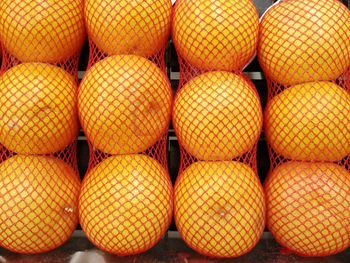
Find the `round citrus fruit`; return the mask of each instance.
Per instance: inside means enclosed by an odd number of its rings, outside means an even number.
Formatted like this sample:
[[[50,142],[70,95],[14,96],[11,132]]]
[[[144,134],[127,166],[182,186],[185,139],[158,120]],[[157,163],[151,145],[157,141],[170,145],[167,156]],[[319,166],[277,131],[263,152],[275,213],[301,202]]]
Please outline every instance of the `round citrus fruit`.
[[[79,128],[76,105],[77,86],[73,77],[62,69],[51,65],[39,63],[25,63],[16,66],[5,72],[0,79],[0,102],[1,106],[0,131],[0,143],[10,150],[22,154],[46,154],[55,152],[64,149],[68,144],[72,143],[78,134]]]
[[[85,39],[85,34],[83,12],[83,0],[24,0],[0,0],[0,36],[7,51],[22,62],[57,62],[68,58],[78,51],[84,43]]]
[[[183,58],[189,63],[201,69],[220,70],[232,71],[241,69],[247,64],[254,54],[256,49],[258,38],[258,13],[252,1],[250,0],[230,0],[232,1],[220,0],[215,1],[209,0],[178,0],[175,5],[172,30],[173,40],[178,53]]]
[[[338,253],[344,250],[350,246],[350,173],[344,168],[335,164],[329,163],[320,163],[298,162],[295,161],[282,164],[272,171],[266,182],[265,188],[267,207],[267,226],[273,235],[280,244],[295,253],[305,256],[326,256]]]
[[[310,82],[303,84],[295,85],[285,90],[273,98],[268,104],[265,111],[265,133],[268,141],[274,150],[279,154],[289,159],[300,160],[329,161],[338,161],[350,154],[350,94],[345,90],[333,83],[329,82]]]
[[[8,159],[0,164],[0,245],[7,249],[17,253],[33,254],[45,252],[56,248],[68,240],[78,224],[78,200],[80,188],[80,181],[72,168],[62,161],[56,158],[39,156],[22,156],[18,155]]]
[[[253,85],[249,83],[241,76],[227,72],[210,72],[199,76],[191,80],[181,88],[175,98],[173,114],[173,122],[176,133],[180,143],[190,154],[201,160],[229,160],[239,156],[252,149],[259,137],[262,126],[262,111],[258,95]]]
[[[85,0],[85,18],[88,34],[92,41],[103,51],[111,55],[128,54],[132,54],[149,57],[161,50],[165,46],[170,34],[171,22],[171,11],[172,5],[170,0],[136,0],[132,1],[126,0],[113,1],[109,0]]]
[[[189,166],[179,177],[176,182],[174,197],[174,215],[176,225],[182,237],[187,244],[196,251],[202,254],[213,257],[238,257],[250,251],[256,244],[259,240],[263,232],[265,224],[265,204],[263,190],[259,180],[254,171],[247,165],[239,162],[231,161],[220,161],[216,162],[196,162]]]
[[[93,145],[103,152],[113,154],[126,154],[142,152],[157,142],[167,129],[171,116],[172,92],[169,82],[165,74],[154,64],[148,60],[142,57],[131,55],[121,55],[109,57],[98,62],[88,71],[83,80],[79,89],[78,102],[80,117],[82,126],[86,134]]]
[[[337,0],[291,0],[287,1],[283,1],[271,8],[264,16],[260,24],[260,35],[258,47],[258,55],[260,63],[266,75],[273,80],[285,85],[292,85],[310,81],[325,80],[332,80],[338,78],[350,65],[350,47],[348,43],[350,42],[350,12],[347,7]]]
[[[118,155],[107,158],[90,171],[84,180],[79,201],[79,212],[81,225],[88,238],[98,247],[107,252],[123,256],[141,253],[153,247],[163,236],[167,230],[171,222],[172,216],[172,188],[170,180],[165,170],[156,160],[144,155]]]

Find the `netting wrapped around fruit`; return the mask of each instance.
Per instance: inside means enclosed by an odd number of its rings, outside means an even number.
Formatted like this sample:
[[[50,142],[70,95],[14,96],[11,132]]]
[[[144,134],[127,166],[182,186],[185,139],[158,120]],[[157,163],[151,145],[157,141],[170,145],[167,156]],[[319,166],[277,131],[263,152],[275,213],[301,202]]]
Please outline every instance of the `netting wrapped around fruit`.
[[[88,71],[83,79],[79,89],[78,102],[80,118],[83,129],[91,145],[90,166],[93,166],[109,155],[122,154],[145,153],[155,158],[166,167],[166,142],[163,137],[166,137],[171,115],[172,95],[170,84],[165,74],[153,63],[145,58],[133,55],[118,55],[105,58],[92,66]]]
[[[227,258],[232,257],[237,257],[247,253],[254,247],[259,240],[263,232],[265,225],[265,202],[263,190],[258,177],[253,169],[247,165],[240,162],[232,161],[222,161],[208,162],[200,161],[190,165],[187,169],[183,171],[177,179],[175,186],[174,216],[177,227],[185,242],[192,248],[198,252],[207,256]]]
[[[133,1],[125,1],[87,0],[84,4],[85,21],[89,38],[90,54],[87,76],[83,80],[80,88],[79,99],[80,119],[90,145],[90,168],[108,156],[118,154],[144,153],[156,159],[166,168],[166,145],[167,131],[170,121],[172,98],[170,83],[166,76],[164,56],[167,42],[170,34],[171,20],[171,0]]]
[[[164,54],[164,50],[170,35],[171,19],[171,7],[172,5],[170,0],[155,0],[147,1],[139,0],[130,2],[126,0],[119,1],[95,0],[86,0],[84,5],[85,21],[89,38],[90,50],[90,56],[89,65],[91,65],[107,56],[125,54],[132,54],[145,57],[156,63],[161,68],[165,71]]]
[[[205,0],[177,0],[173,12],[173,23],[172,34],[174,43],[179,56],[184,59],[187,63],[195,68],[205,70],[219,70],[234,71],[242,69],[250,60],[255,53],[258,37],[258,13],[252,1],[248,0],[241,0],[227,1],[221,0],[217,1]]]
[[[261,21],[258,49],[258,57],[268,81],[269,101],[265,111],[265,133],[270,146],[270,152],[272,168],[287,160],[320,161],[337,162],[348,169],[350,168],[350,84],[349,80],[350,50],[348,43],[350,42],[350,10],[337,0],[325,1],[310,1],[288,0],[281,1],[272,7],[266,12]]]
[[[0,37],[3,47],[3,57],[2,72],[22,62],[45,62],[54,64],[63,68],[77,78],[78,60],[80,51],[85,41],[85,31],[83,13],[83,0],[70,0],[64,1],[56,0],[50,1],[46,0],[42,1],[32,0],[3,0],[0,4]]]
[[[78,200],[80,189],[80,179],[72,167],[61,160],[54,157],[40,156],[29,156],[17,155],[8,159],[0,164],[0,246],[17,253],[31,254],[38,253],[42,253],[56,248],[68,240],[78,224]]]
[[[79,202],[80,223],[89,240],[102,250],[121,256],[132,255],[144,252],[154,246],[165,234],[171,222],[173,203],[173,194],[171,182],[166,168],[154,159],[142,154],[116,155],[109,157],[90,170],[84,179]]]
[[[197,76],[186,83],[178,92],[175,98],[173,114],[174,129],[179,141],[181,154],[180,169],[175,188],[175,208],[174,212],[176,225],[183,238],[188,245],[200,253],[213,257],[237,257],[250,251],[259,240],[264,228],[265,210],[264,197],[256,169],[256,147],[262,126],[262,111],[258,95],[253,84],[240,75],[223,71],[214,71]]]
[[[182,150],[181,170],[185,169],[188,165],[197,160],[213,161],[222,160],[233,160],[242,161],[248,164],[256,170],[256,145],[259,138],[262,126],[262,111],[258,94],[253,84],[244,77],[233,73],[221,71],[213,71],[195,77],[180,88],[176,95],[174,104],[173,119],[174,128]]]
[[[269,146],[271,165],[265,188],[267,211],[267,226],[278,242],[290,251],[303,256],[327,256],[341,252],[350,246],[349,224],[350,156],[350,86],[349,78],[350,56],[350,33],[350,13],[347,7],[337,0],[317,1],[285,0],[280,1],[268,10],[261,20],[258,53],[259,60],[268,81],[268,101],[265,111],[265,124],[264,129]]]
[[[76,155],[76,139],[79,131],[79,127],[77,109],[77,85],[73,77],[63,69],[49,64],[39,63],[24,63],[13,67],[4,73],[0,78],[0,99],[1,109],[0,130],[0,145],[1,143],[0,162],[16,154],[29,155],[48,155],[55,156],[65,161],[77,170]]]
[[[294,161],[290,161],[279,166],[272,171],[265,182],[265,187],[267,210],[267,226],[278,242],[291,251],[303,256],[326,256],[338,253],[346,249],[350,246],[350,231],[349,227],[350,213],[350,173],[345,168],[333,163],[304,162]]]
[[[188,245],[198,252],[211,257],[237,257],[249,252],[259,240],[264,229],[265,215],[265,204],[263,191],[257,173],[256,157],[257,143],[262,129],[263,119],[259,96],[253,84],[242,72],[254,55],[258,38],[258,14],[254,5],[250,0],[240,1],[181,0],[176,2],[173,12],[173,21],[172,34],[175,47],[178,53],[180,68],[180,83],[175,98],[173,112],[173,126],[179,142],[181,156],[179,174],[176,182],[174,197],[175,201],[174,214],[176,225],[182,237]]]
[[[338,0],[314,0],[310,1],[298,0],[288,0],[286,1],[281,1],[268,10],[261,20],[258,50],[259,61],[266,75],[273,81],[286,86],[313,81],[334,80],[341,76],[350,67],[350,48],[348,44],[350,37],[350,10]]]
[[[82,227],[90,241],[100,248],[110,253],[124,256],[141,253],[153,247],[165,234],[171,222],[173,192],[167,168],[166,150],[168,130],[171,118],[172,92],[169,80],[166,75],[164,57],[166,45],[170,34],[171,0],[133,1],[86,0],[84,7],[85,19],[89,40],[90,53],[88,69],[80,85],[78,95],[78,105],[80,121],[89,143],[90,155],[88,171],[84,181],[80,198],[80,218]]]

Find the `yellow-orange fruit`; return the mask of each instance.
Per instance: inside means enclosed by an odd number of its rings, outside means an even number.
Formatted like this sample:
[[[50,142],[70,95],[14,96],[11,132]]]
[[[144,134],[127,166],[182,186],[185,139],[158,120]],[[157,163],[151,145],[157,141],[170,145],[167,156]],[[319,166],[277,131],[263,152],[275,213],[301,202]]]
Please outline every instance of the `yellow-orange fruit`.
[[[173,40],[178,53],[182,57],[189,63],[201,69],[220,70],[225,70],[230,71],[242,69],[249,61],[255,53],[258,39],[258,14],[256,8],[251,0],[230,0],[232,1],[220,0],[215,1],[209,0],[178,0],[175,5],[172,28]]]
[[[350,173],[342,167],[335,164],[328,163],[289,162],[283,164],[272,171],[267,180],[265,187],[267,210],[267,226],[273,235],[280,244],[293,252],[303,256],[326,256],[338,253],[344,250],[350,246],[350,232],[349,228],[350,220]]]
[[[171,11],[172,5],[170,0],[132,0],[134,1],[124,0],[113,1],[109,0],[85,0],[85,18],[88,34],[92,41],[103,51],[111,55],[128,54],[132,54],[149,57],[161,50],[165,46],[170,34],[171,24]]]
[[[0,103],[1,107],[0,111],[1,115],[0,122],[0,143],[10,150],[20,154],[46,154],[55,152],[61,150],[74,141],[78,133],[79,129],[76,98],[77,92],[77,86],[73,77],[68,73],[62,69],[51,65],[39,63],[25,63],[16,66],[5,72],[0,79]]]
[[[259,138],[262,126],[262,111],[258,95],[253,85],[249,83],[241,76],[227,72],[210,72],[199,76],[189,81],[178,93],[175,98],[173,114],[173,122],[176,134],[182,146],[192,155],[201,160],[229,160],[239,156],[252,149]]]
[[[310,81],[331,80],[338,78],[350,65],[350,12],[347,7],[337,0],[290,0],[288,1],[283,1],[271,8],[264,16],[260,24],[258,51],[259,61],[265,73],[269,77],[273,80],[285,85],[292,85]]]
[[[254,171],[247,165],[239,162],[231,161],[221,161],[217,162],[196,162],[189,166],[180,176],[177,180],[175,187],[174,200],[174,216],[176,225],[184,241],[193,249],[202,254],[212,257],[238,257],[250,251],[256,244],[259,240],[263,232],[265,225],[265,203],[263,190],[259,180]]]
[[[266,107],[265,114],[265,133],[268,141],[275,151],[286,158],[297,160],[332,161],[338,161],[350,154],[350,94],[339,86],[330,82],[310,82],[303,84],[295,85],[285,90],[273,98]]]
[[[78,51],[84,43],[85,39],[85,31],[83,13],[83,0],[24,0],[0,0],[0,37],[7,51],[22,62],[57,62],[68,58]]]
[[[172,188],[170,180],[165,170],[156,160],[144,155],[117,155],[106,159],[99,164],[89,172],[84,180],[79,201],[79,212],[81,225],[88,238],[99,248],[110,253],[125,256],[144,252],[154,246],[163,236],[167,230],[171,222],[172,216]]]
[[[34,156],[25,156],[17,155],[5,161],[0,164],[0,246],[17,253],[31,254],[38,253],[42,253],[56,248],[68,240],[78,224],[78,200],[80,188],[80,182],[74,170],[61,160],[52,157]]]
[[[98,62],[88,71],[83,80],[79,89],[78,100],[79,112],[82,126],[89,139],[96,148],[104,152],[112,154],[123,154],[138,153],[144,151],[157,142],[166,131],[170,122],[171,114],[172,93],[169,82],[165,74],[154,64],[148,60],[142,57],[131,55],[121,55],[109,57]]]

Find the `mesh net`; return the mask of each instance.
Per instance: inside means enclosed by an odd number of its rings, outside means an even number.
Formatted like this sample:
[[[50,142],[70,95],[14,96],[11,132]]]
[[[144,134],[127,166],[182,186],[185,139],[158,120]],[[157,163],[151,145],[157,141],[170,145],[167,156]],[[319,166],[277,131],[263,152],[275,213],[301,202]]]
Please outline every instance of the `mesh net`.
[[[304,256],[324,256],[337,253],[349,247],[348,204],[350,157],[350,91],[349,80],[350,50],[349,45],[350,11],[338,1],[310,1],[288,0],[279,2],[267,11],[261,21],[258,49],[258,57],[268,81],[268,101],[265,111],[265,121],[264,130],[269,147],[271,166],[265,188],[267,201],[267,226],[279,243],[291,251]]]
[[[0,166],[0,246],[15,252],[28,254],[45,252],[56,248],[68,240],[71,235],[76,228],[78,223],[78,200],[80,188],[80,180],[73,169],[63,161],[53,157],[39,156],[26,156],[16,155],[1,163]]]
[[[149,1],[137,0],[133,1],[123,0],[119,1],[99,0],[85,0],[85,7],[84,5],[86,27],[90,41],[94,43],[102,53],[111,55],[128,54],[133,54],[145,57],[152,57],[165,47],[169,37],[171,24],[171,7],[172,5],[170,0],[153,0]]]
[[[241,0],[227,1],[221,0],[217,1],[205,0],[178,0],[176,2],[173,14],[173,24],[172,33],[174,44],[179,55],[190,64],[200,69],[213,70],[224,70],[231,71],[238,70],[244,67],[255,53],[258,37],[258,13],[252,1],[248,0]]]
[[[76,139],[79,129],[77,109],[77,85],[73,77],[61,68],[52,65],[41,63],[24,63],[13,67],[7,71],[1,76],[0,83],[0,105],[1,103],[0,138],[1,149],[0,156],[0,162],[16,154],[21,154],[25,155],[36,154],[55,156],[72,165],[77,172],[76,153]]]
[[[86,26],[89,39],[90,53],[88,67],[88,72],[80,87],[79,98],[80,119],[89,143],[90,154],[89,169],[111,155],[122,154],[142,153],[154,158],[165,167],[167,167],[166,152],[166,145],[167,133],[171,115],[172,94],[169,81],[166,75],[166,67],[164,58],[166,45],[170,34],[171,10],[171,0],[135,1],[125,1],[87,0],[84,5]]]
[[[253,84],[242,75],[226,72],[215,71],[205,73],[194,78],[188,82],[178,90],[175,98],[173,114],[173,125],[181,148],[182,156],[180,171],[184,169],[193,162],[197,160],[234,160],[241,161],[249,165],[256,171],[256,145],[259,138],[262,126],[262,112],[259,97]]]
[[[272,168],[289,159],[308,161],[323,161],[336,162],[349,170],[350,138],[350,119],[349,115],[350,105],[350,84],[349,80],[350,50],[348,46],[350,36],[348,32],[350,28],[350,12],[343,4],[336,0],[328,1],[310,1],[289,0],[278,3],[266,12],[261,21],[260,36],[258,47],[258,57],[268,81],[268,104],[265,111],[265,133],[270,146],[270,156]]]
[[[227,161],[205,162],[201,161],[191,164],[178,178],[175,185],[175,196],[174,209],[175,221],[179,231],[186,243],[192,248],[198,252],[207,256],[214,257],[238,257],[250,251],[259,240],[263,232],[265,225],[265,200],[261,184],[254,170],[241,162]]]
[[[171,222],[172,216],[172,186],[166,169],[154,159],[145,155],[138,154],[134,155],[118,155],[112,156],[104,160],[91,170],[84,179],[79,202],[80,223],[84,231],[88,237],[96,246],[105,251],[122,256],[141,253],[152,247],[163,237]]]
[[[237,1],[181,0],[176,2],[173,12],[172,38],[179,58],[180,72],[180,81],[173,108],[173,126],[180,145],[180,168],[175,187],[175,223],[181,235],[187,244],[199,253],[212,257],[237,257],[250,251],[259,240],[264,228],[265,212],[264,196],[257,174],[256,156],[257,144],[261,132],[263,119],[259,96],[253,84],[242,72],[244,67],[252,58],[255,52],[258,38],[258,14],[252,1]]]
[[[281,2],[270,9],[263,17],[261,21],[258,49],[259,61],[265,73],[271,80],[284,85],[293,85],[310,81],[333,80],[337,79],[350,65],[350,48],[348,44],[350,37],[350,12],[348,8],[340,2],[336,0],[313,0],[309,1],[299,0],[289,0]]]
[[[292,161],[280,165],[269,175],[265,183],[265,188],[267,207],[267,226],[279,243],[288,249],[302,256],[326,256],[338,253],[344,250],[350,246],[350,230],[349,226],[350,210],[350,173],[345,169],[337,164],[329,163],[317,163]]]
[[[88,172],[84,180],[80,201],[80,218],[82,227],[88,238],[98,247],[105,251],[122,256],[141,253],[152,247],[163,237],[171,222],[172,214],[172,188],[167,168],[166,152],[168,129],[171,117],[172,93],[170,83],[167,77],[164,58],[166,45],[170,34],[171,0],[127,1],[86,0],[84,10],[90,50],[88,69],[79,87],[78,98],[79,117],[89,144],[90,155]]]
[[[145,153],[155,158],[166,167],[166,137],[171,115],[172,95],[170,84],[165,74],[153,63],[145,58],[133,55],[119,55],[106,58],[96,63],[89,69],[80,86],[78,95],[79,113],[82,126],[90,144],[90,168],[110,155],[120,154]]]
[[[85,31],[83,13],[83,0],[67,0],[63,1],[57,0],[45,0],[41,1],[33,0],[3,0],[0,4],[0,13],[2,14],[0,18],[0,38],[5,48],[4,59],[6,67],[10,67],[19,62],[38,62],[61,63],[69,67],[70,59],[76,61],[75,56],[80,50],[85,40]]]
[[[287,159],[310,161],[325,161],[342,163],[350,154],[350,93],[333,82],[319,81],[321,82],[309,82],[292,86],[277,95],[270,100],[265,110],[265,133],[268,141],[272,149],[277,155],[281,155]],[[273,166],[278,165],[279,160],[272,155]]]

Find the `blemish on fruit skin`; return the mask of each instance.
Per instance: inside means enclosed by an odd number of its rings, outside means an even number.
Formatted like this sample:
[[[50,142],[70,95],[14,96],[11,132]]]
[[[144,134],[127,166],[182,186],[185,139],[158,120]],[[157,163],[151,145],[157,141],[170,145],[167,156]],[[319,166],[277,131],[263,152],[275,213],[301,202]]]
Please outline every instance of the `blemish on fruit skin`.
[[[8,127],[11,129],[15,128],[17,125],[17,123],[13,121],[11,121],[8,123]]]
[[[65,213],[74,213],[75,209],[72,207],[65,207],[64,210]]]

